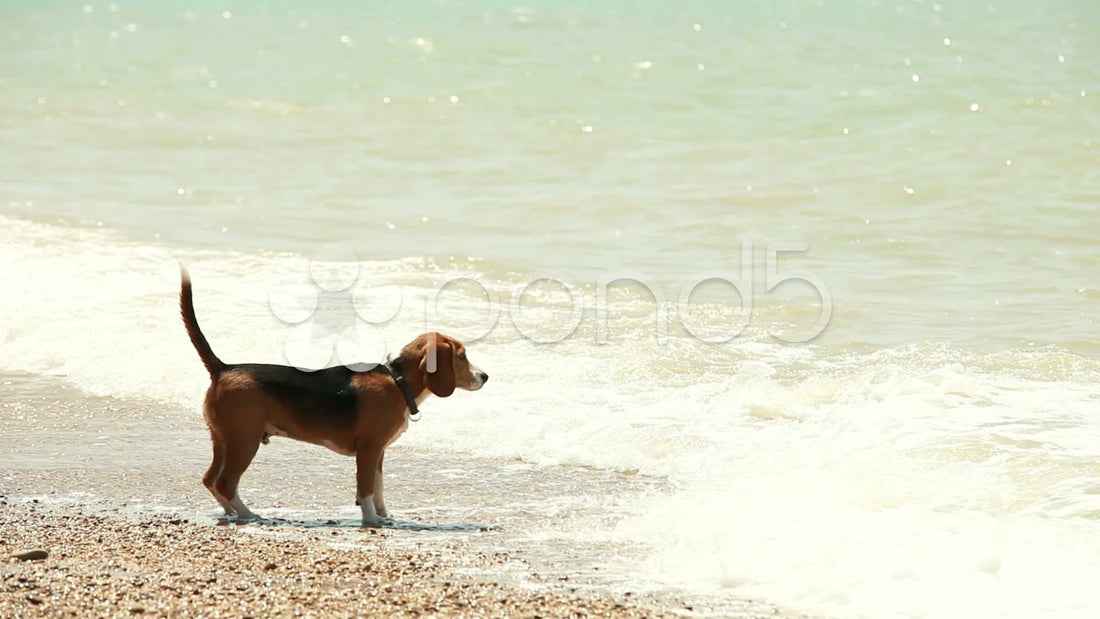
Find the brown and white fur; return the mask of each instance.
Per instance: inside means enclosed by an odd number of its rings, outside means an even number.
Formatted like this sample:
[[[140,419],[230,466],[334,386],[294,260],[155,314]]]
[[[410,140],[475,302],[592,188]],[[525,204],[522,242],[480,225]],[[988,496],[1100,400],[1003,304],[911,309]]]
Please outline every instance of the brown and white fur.
[[[245,519],[257,518],[240,499],[237,484],[261,445],[271,436],[283,436],[323,446],[357,459],[357,504],[361,506],[363,526],[380,526],[388,516],[383,497],[382,468],[385,449],[407,428],[410,412],[406,397],[392,374],[383,367],[360,372],[341,366],[310,372],[287,366],[264,364],[225,364],[214,353],[198,325],[193,306],[191,284],[187,269],[181,269],[180,309],[188,334],[212,380],[204,401],[204,412],[213,444],[213,460],[202,481],[229,516]],[[456,388],[473,391],[482,388],[489,376],[469,363],[463,343],[434,331],[413,339],[389,365],[402,378],[418,404],[430,394],[448,398]]]

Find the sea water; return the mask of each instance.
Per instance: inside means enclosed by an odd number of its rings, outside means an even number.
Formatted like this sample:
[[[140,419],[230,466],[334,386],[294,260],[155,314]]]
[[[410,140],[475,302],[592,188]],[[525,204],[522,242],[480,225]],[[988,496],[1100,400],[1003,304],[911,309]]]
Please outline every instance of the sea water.
[[[206,378],[177,317],[178,261],[192,269],[199,321],[222,359],[312,365],[381,360],[424,329],[437,328],[467,341],[471,359],[492,376],[484,391],[425,403],[425,417],[395,445],[454,458],[486,458],[584,474],[594,471],[659,480],[660,491],[619,502],[601,485],[530,534],[631,549],[622,577],[704,596],[750,598],[821,616],[1096,616],[1100,605],[1100,253],[1100,5],[1083,1],[553,2],[203,2],[7,2],[0,9],[0,370],[59,378],[86,395],[121,398],[195,424]],[[609,513],[602,526],[560,527],[576,505]]]

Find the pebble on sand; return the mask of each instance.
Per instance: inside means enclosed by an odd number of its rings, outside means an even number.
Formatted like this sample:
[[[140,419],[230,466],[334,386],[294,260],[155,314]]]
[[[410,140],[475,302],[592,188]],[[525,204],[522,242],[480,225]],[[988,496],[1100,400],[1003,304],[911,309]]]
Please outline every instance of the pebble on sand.
[[[48,552],[40,549],[35,549],[18,553],[13,555],[14,558],[20,561],[32,561],[43,560],[48,557]]]

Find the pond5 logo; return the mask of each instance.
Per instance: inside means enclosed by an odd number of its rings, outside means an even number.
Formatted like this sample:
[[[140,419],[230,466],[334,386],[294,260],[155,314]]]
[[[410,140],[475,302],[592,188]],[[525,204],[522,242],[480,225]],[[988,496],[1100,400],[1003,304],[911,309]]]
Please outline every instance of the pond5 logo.
[[[468,345],[485,338],[498,327],[504,312],[521,338],[546,345],[572,338],[586,316],[586,305],[594,302],[594,309],[596,344],[609,344],[610,287],[629,283],[640,286],[654,299],[656,311],[655,335],[659,344],[666,343],[673,312],[689,336],[706,344],[724,344],[739,336],[749,324],[755,307],[753,244],[745,240],[740,247],[740,267],[735,275],[720,271],[701,273],[687,279],[673,302],[651,278],[639,273],[609,273],[583,289],[569,279],[547,274],[530,275],[509,288],[507,302],[501,303],[499,291],[475,274],[451,273],[439,279],[423,300],[423,331],[447,330],[445,316],[440,316],[441,296],[447,287],[459,283],[476,286],[485,305],[473,313],[484,318],[460,335]],[[272,314],[291,328],[283,347],[287,363],[302,369],[318,369],[337,362],[361,371],[383,361],[389,350],[384,327],[398,316],[404,306],[404,290],[388,281],[363,278],[356,254],[347,245],[333,244],[322,247],[309,261],[310,284],[273,287],[268,296]],[[787,343],[805,343],[819,336],[832,321],[833,298],[823,279],[807,271],[779,270],[780,255],[808,252],[807,243],[768,244],[765,253],[765,293],[771,293],[784,282],[799,281],[810,286],[820,299],[820,307],[813,325],[769,330],[770,336]],[[525,323],[522,303],[532,285],[549,283],[560,288],[569,296],[568,318],[554,324],[553,334],[543,333],[537,325]],[[701,321],[692,314],[693,299],[698,289],[707,284],[724,284],[733,288],[741,299],[736,318],[726,325],[717,320]]]
[[[287,363],[304,370],[314,370],[329,366],[336,362],[358,371],[364,371],[384,361],[384,356],[390,351],[383,327],[401,312],[402,294],[399,288],[388,281],[362,277],[359,261],[354,251],[346,245],[335,243],[321,247],[309,261],[309,273],[312,284],[275,285],[269,292],[269,308],[275,317],[291,328],[282,348]]]

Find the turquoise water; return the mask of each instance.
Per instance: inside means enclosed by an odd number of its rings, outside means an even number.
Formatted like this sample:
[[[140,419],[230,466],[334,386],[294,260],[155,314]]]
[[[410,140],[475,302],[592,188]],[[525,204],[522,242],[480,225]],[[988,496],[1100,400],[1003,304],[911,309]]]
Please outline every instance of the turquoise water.
[[[1094,352],[1098,217],[1096,71],[1098,8],[1085,2],[717,3],[613,5],[565,2],[514,6],[506,3],[328,4],[309,9],[281,3],[171,3],[6,5],[3,10],[3,161],[6,212],[21,218],[111,227],[134,239],[198,247],[310,252],[335,239],[377,258],[479,256],[488,275],[545,268],[588,280],[608,270],[641,269],[671,286],[699,269],[736,269],[739,242],[807,242],[812,250],[802,262],[827,281],[838,300],[861,309],[858,334],[833,325],[845,338],[895,344],[924,336],[1013,345],[1036,339]]]
[[[1100,423],[1096,387],[1100,374],[1100,72],[1100,5],[1084,1],[507,3],[51,2],[0,5],[0,232],[5,294],[0,301],[0,368],[64,377],[84,391],[165,403],[180,414],[195,415],[204,379],[173,312],[177,260],[192,266],[200,317],[218,353],[235,360],[287,362],[290,340],[318,344],[308,310],[301,319],[279,303],[356,306],[326,317],[328,331],[359,327],[350,344],[320,338],[321,356],[378,358],[424,329],[424,302],[445,277],[472,276],[489,292],[458,284],[443,291],[437,325],[468,340],[493,327],[473,348],[494,382],[475,397],[431,404],[449,412],[401,439],[421,448],[660,475],[677,490],[665,501],[625,511],[596,541],[651,544],[650,559],[629,576],[838,616],[977,616],[1094,615],[1100,601],[1079,579],[1100,570]],[[357,259],[355,297],[318,294],[308,275],[337,242]],[[711,274],[744,281],[742,248],[750,242],[751,317],[731,287],[711,282],[683,308],[675,303],[691,282]],[[600,281],[636,276],[667,300],[667,321],[654,316],[652,294],[635,283],[612,286],[606,322],[598,309]],[[566,333],[577,302],[552,283],[515,291],[537,274],[562,279],[583,301],[576,332]],[[822,313],[822,290],[832,319],[812,342],[786,346],[768,332],[805,336]],[[385,329],[367,329],[363,321],[390,293],[402,302]],[[772,273],[810,276],[771,287],[767,249],[802,244],[808,251],[783,254]],[[700,344],[684,326],[684,313],[707,335],[741,334],[723,345]],[[110,368],[137,361],[158,380],[140,382]],[[669,339],[658,338],[654,318],[668,326]]]

